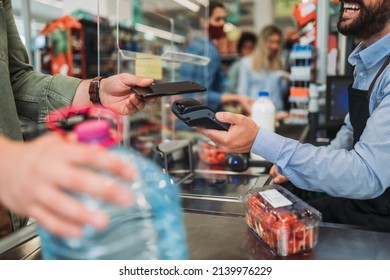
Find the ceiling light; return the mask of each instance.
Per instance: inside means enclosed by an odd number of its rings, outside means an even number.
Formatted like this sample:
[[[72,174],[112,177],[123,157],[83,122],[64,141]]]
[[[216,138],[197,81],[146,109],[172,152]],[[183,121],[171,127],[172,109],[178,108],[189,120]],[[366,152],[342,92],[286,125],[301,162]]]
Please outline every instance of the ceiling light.
[[[46,5],[51,6],[62,9],[64,5],[63,1],[55,0],[35,0],[35,2],[41,3]]]
[[[209,5],[209,0],[197,0],[195,1],[206,7],[210,6]]]
[[[174,33],[159,29],[149,26],[137,23],[135,26],[135,28],[137,31],[145,33],[149,33],[149,37],[151,35],[153,35],[160,38],[165,39],[169,41],[173,41],[177,43],[184,43],[186,40],[187,39],[183,36],[175,34]]]
[[[190,10],[196,13],[197,12],[199,11],[200,7],[200,6],[188,0],[174,0],[174,1]]]

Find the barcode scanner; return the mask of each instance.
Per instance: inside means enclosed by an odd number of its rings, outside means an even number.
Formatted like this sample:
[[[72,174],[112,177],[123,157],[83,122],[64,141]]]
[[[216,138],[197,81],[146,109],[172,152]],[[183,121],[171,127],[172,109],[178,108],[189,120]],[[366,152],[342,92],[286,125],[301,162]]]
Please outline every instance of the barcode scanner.
[[[226,160],[226,164],[229,169],[233,171],[240,172],[246,171],[249,167],[262,167],[269,171],[272,166],[273,166],[273,163],[265,160],[251,160],[248,154],[228,154]]]
[[[216,119],[215,114],[208,106],[204,105],[195,99],[191,98],[185,98],[178,100],[174,101],[171,107],[172,112],[181,120],[191,127],[204,127],[204,128],[220,130],[228,131],[230,124],[228,123],[221,122]]]

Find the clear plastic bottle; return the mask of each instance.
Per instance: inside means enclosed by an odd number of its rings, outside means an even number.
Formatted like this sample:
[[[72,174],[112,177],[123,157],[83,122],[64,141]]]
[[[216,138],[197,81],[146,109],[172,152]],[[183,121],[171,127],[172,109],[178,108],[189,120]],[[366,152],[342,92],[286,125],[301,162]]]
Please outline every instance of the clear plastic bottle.
[[[110,124],[104,120],[90,120],[76,126],[75,131],[79,141],[93,144],[97,144],[107,147],[116,156],[134,166],[138,174],[133,181],[126,181],[111,174],[104,174],[111,180],[116,180],[127,186],[133,193],[133,202],[131,206],[124,208],[85,194],[71,194],[92,209],[102,209],[107,212],[110,217],[110,223],[107,228],[99,231],[89,226],[85,226],[83,236],[79,238],[64,238],[56,236],[38,225],[38,231],[41,241],[42,255],[44,259],[101,259],[105,260],[114,259],[137,259],[141,260],[154,259],[187,259],[188,255],[185,230],[182,219],[182,212],[179,197],[178,187],[170,179],[157,165],[134,150],[115,145],[109,134]]]
[[[259,97],[257,98],[252,107],[251,113],[251,117],[260,128],[261,129],[265,128],[273,132],[275,131],[275,111],[276,113],[275,107],[273,103],[269,97],[269,93],[265,91],[260,91],[258,94]],[[255,154],[251,153],[251,158],[258,160],[263,160],[265,159]]]

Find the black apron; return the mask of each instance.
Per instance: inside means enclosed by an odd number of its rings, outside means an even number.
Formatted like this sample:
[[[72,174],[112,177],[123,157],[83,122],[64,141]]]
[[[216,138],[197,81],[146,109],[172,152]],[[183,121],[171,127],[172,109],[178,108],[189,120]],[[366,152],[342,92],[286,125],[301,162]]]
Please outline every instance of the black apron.
[[[357,225],[382,229],[390,232],[390,187],[385,192],[377,198],[365,200],[327,197],[315,201],[309,202],[316,208],[323,213],[323,222],[330,222]],[[348,90],[349,96],[349,113],[351,124],[354,130],[353,139],[354,146],[359,140],[365,128],[369,115],[369,103],[371,91],[376,81],[385,69],[390,64],[390,55],[384,64],[378,72],[367,91],[355,89],[350,86]]]

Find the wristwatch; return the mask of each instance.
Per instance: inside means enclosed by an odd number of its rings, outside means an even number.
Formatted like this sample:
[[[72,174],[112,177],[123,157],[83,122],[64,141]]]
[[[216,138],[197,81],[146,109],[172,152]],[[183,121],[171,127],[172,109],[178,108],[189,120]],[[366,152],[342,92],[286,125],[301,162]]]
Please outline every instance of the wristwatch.
[[[99,93],[100,85],[101,80],[106,77],[94,77],[90,83],[89,87],[89,91],[90,101],[95,104],[101,104],[100,95]]]

